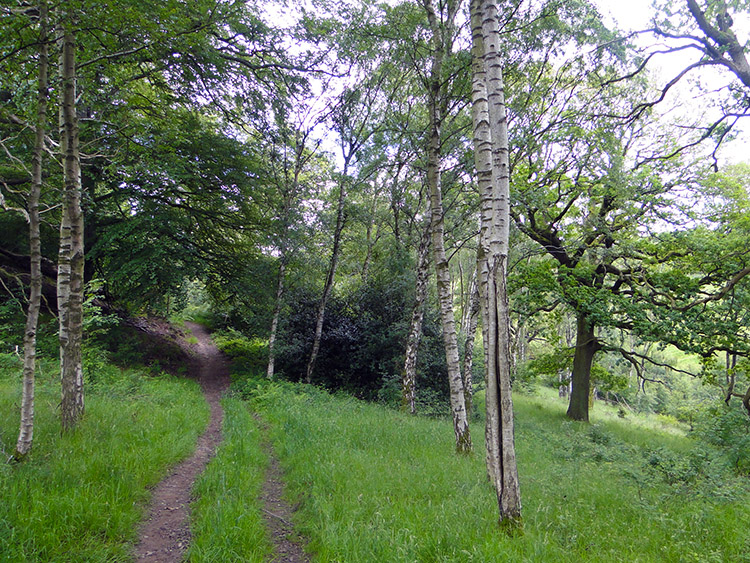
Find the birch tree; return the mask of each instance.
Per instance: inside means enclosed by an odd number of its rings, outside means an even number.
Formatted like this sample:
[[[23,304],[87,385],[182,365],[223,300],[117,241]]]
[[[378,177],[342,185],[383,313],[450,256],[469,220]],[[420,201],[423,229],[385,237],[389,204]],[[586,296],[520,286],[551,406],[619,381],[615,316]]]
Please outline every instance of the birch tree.
[[[46,129],[48,98],[48,68],[49,64],[48,27],[48,9],[46,1],[41,0],[39,4],[39,38],[37,100],[35,130],[35,140],[32,159],[31,184],[27,206],[29,229],[30,261],[30,287],[24,337],[23,383],[20,428],[14,456],[16,460],[24,459],[31,449],[33,441],[35,407],[34,402],[36,359],[36,336],[41,300],[42,287],[40,222],[39,207],[43,180],[42,176]]]
[[[84,399],[82,357],[84,272],[83,217],[81,205],[81,178],[79,136],[76,97],[76,38],[73,26],[73,14],[69,9],[62,14],[60,70],[61,81],[60,118],[60,151],[63,162],[63,194],[58,263],[58,298],[61,383],[62,390],[61,405],[62,429],[68,431],[74,428],[84,411]]]
[[[299,124],[289,137],[294,139],[282,140],[280,149],[281,170],[273,169],[274,182],[282,196],[281,208],[279,212],[279,228],[277,248],[279,255],[279,266],[276,296],[269,339],[269,358],[267,366],[267,378],[274,378],[275,364],[275,347],[283,302],[285,294],[287,269],[291,252],[292,223],[301,193],[301,176],[305,167],[315,154],[317,147],[310,149],[310,134],[315,124],[309,127]],[[287,153],[292,153],[290,159]]]
[[[493,0],[471,0],[471,16],[473,48],[473,80],[472,107],[476,166],[481,197],[481,223],[477,265],[482,315],[486,373],[486,457],[488,476],[497,493],[500,524],[519,522],[521,515],[521,502],[514,442],[513,412],[510,379],[510,332],[507,287],[506,283],[509,240],[509,201],[510,181],[507,124],[501,61],[499,54],[499,27],[497,5]]]
[[[416,391],[417,357],[422,331],[425,301],[429,277],[429,258],[431,233],[430,228],[430,221],[426,221],[423,228],[417,255],[415,291],[415,297],[409,326],[402,379],[402,398],[401,409],[412,414],[416,413],[415,403]]]
[[[441,132],[446,110],[444,63],[446,58],[451,52],[455,28],[455,20],[458,4],[452,0],[445,4],[443,13],[438,14],[432,0],[422,0],[432,35],[431,66],[426,81],[429,121],[427,151],[427,181],[430,193],[432,251],[434,261],[450,391],[450,401],[457,451],[464,454],[473,451],[466,409],[464,382],[462,376],[454,314],[451,275],[444,242],[444,211],[442,195],[442,137]]]

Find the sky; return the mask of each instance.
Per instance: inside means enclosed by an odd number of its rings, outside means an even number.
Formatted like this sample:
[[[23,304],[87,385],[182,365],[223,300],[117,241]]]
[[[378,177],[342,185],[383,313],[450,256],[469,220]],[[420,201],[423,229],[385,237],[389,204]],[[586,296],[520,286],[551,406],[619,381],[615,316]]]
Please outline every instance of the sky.
[[[619,28],[625,30],[640,30],[649,28],[654,14],[653,0],[593,0],[604,17],[617,22]],[[749,158],[747,148],[750,143],[750,123],[740,123],[739,128],[741,132],[738,138],[726,144],[721,151],[721,161],[734,163],[739,162],[747,162]],[[655,65],[651,67],[657,75],[664,78],[662,83],[674,77],[691,62],[695,60],[695,54],[672,54],[654,59]],[[750,16],[738,17],[735,13],[733,29],[741,41],[746,40],[750,34]],[[688,101],[692,96],[686,92],[684,98]]]
[[[599,7],[602,15],[611,17],[618,22],[620,27],[626,29],[641,29],[647,27],[653,14],[653,9],[651,5],[651,0],[594,0]]]

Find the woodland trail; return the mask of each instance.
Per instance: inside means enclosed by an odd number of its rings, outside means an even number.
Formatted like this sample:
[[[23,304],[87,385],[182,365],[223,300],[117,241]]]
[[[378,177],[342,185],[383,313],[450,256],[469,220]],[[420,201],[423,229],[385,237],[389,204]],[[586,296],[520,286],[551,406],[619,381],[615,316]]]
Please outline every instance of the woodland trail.
[[[208,427],[199,438],[193,455],[173,468],[172,473],[154,488],[147,516],[139,530],[139,539],[134,551],[134,561],[154,563],[177,563],[182,561],[190,542],[189,504],[194,483],[215,453],[222,439],[223,410],[219,401],[230,385],[229,366],[227,361],[211,340],[208,331],[199,324],[186,323],[199,342],[191,348],[196,358],[190,373],[198,379],[205,397],[210,407],[210,421]],[[263,445],[269,458],[269,465],[260,498],[270,538],[275,548],[275,556],[270,560],[274,563],[306,563],[310,561],[296,537],[289,520],[294,509],[282,498],[284,487],[278,463],[270,443],[266,440]]]
[[[228,364],[213,344],[205,328],[192,322],[189,327],[198,341],[193,350],[196,356],[195,364],[191,368],[191,375],[197,376],[210,409],[210,421],[208,427],[199,438],[193,455],[173,468],[172,473],[154,488],[147,517],[139,531],[139,541],[135,549],[135,560],[153,563],[176,563],[181,562],[190,540],[189,517],[189,506],[193,485],[214,454],[222,438],[223,410],[220,403],[221,396],[228,389],[230,382]]]

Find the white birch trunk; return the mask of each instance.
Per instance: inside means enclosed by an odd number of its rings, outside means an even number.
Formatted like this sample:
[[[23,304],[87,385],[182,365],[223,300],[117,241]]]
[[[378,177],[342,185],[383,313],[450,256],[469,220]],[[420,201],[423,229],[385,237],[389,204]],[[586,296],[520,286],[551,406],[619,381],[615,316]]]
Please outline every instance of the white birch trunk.
[[[502,525],[512,524],[520,520],[521,509],[520,494],[515,453],[512,402],[510,380],[510,333],[506,275],[509,239],[509,168],[507,131],[501,63],[499,57],[499,29],[496,4],[491,0],[471,0],[471,13],[473,48],[473,112],[475,155],[481,199],[481,220],[478,259],[486,369],[486,455],[488,475],[496,490],[499,508],[499,520]]]
[[[285,287],[286,263],[286,252],[282,249],[280,258],[279,273],[274,311],[269,338],[269,358],[267,366],[267,379],[273,379],[275,370],[275,343],[276,341]]]
[[[418,355],[418,350],[421,340],[424,311],[424,302],[426,297],[429,275],[430,225],[428,221],[424,228],[419,247],[416,273],[415,296],[405,354],[405,359],[402,380],[402,400],[401,409],[412,414],[416,413],[415,403],[416,385],[416,370]]]
[[[475,269],[471,279],[470,290],[470,296],[463,329],[464,339],[464,345],[463,372],[467,416],[471,416],[473,408],[473,360],[474,344],[478,322],[478,318],[480,310],[480,298]]]
[[[443,22],[439,22],[432,0],[424,0],[424,5],[431,28],[433,50],[431,71],[427,81],[428,95],[429,129],[427,179],[430,192],[432,241],[439,304],[441,315],[443,339],[445,349],[449,383],[451,408],[457,452],[467,453],[472,451],[472,446],[465,400],[465,393],[457,342],[454,313],[451,275],[444,245],[444,212],[442,200],[441,171],[441,129],[443,117],[444,89],[442,72],[444,57],[449,51],[448,45],[453,29],[456,5],[451,2],[447,3]]]
[[[61,152],[63,160],[64,184],[58,267],[58,292],[59,330],[62,393],[61,402],[62,427],[64,431],[73,429],[84,412],[84,398],[81,348],[82,342],[83,267],[84,263],[83,232],[83,216],[81,206],[81,184],[78,122],[76,112],[76,40],[69,21],[65,23],[63,30],[61,60],[62,95],[61,104]]]
[[[32,182],[27,206],[28,210],[30,250],[30,289],[24,339],[23,386],[19,435],[14,456],[15,460],[21,460],[30,452],[33,443],[35,374],[36,360],[36,337],[41,300],[42,284],[39,204],[42,186],[43,154],[44,156],[48,97],[48,10],[46,1],[42,0],[39,4],[39,24],[40,28],[38,74],[37,113],[35,127],[35,143],[32,161]]]

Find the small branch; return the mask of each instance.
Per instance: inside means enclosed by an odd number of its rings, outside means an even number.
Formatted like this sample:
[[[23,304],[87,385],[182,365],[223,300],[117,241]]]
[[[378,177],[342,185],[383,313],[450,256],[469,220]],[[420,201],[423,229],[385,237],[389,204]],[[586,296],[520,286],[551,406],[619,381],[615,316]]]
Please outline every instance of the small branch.
[[[276,518],[282,522],[287,526],[291,528],[293,527],[293,524],[281,516],[270,511],[264,508],[263,507],[263,512],[275,518]]]

